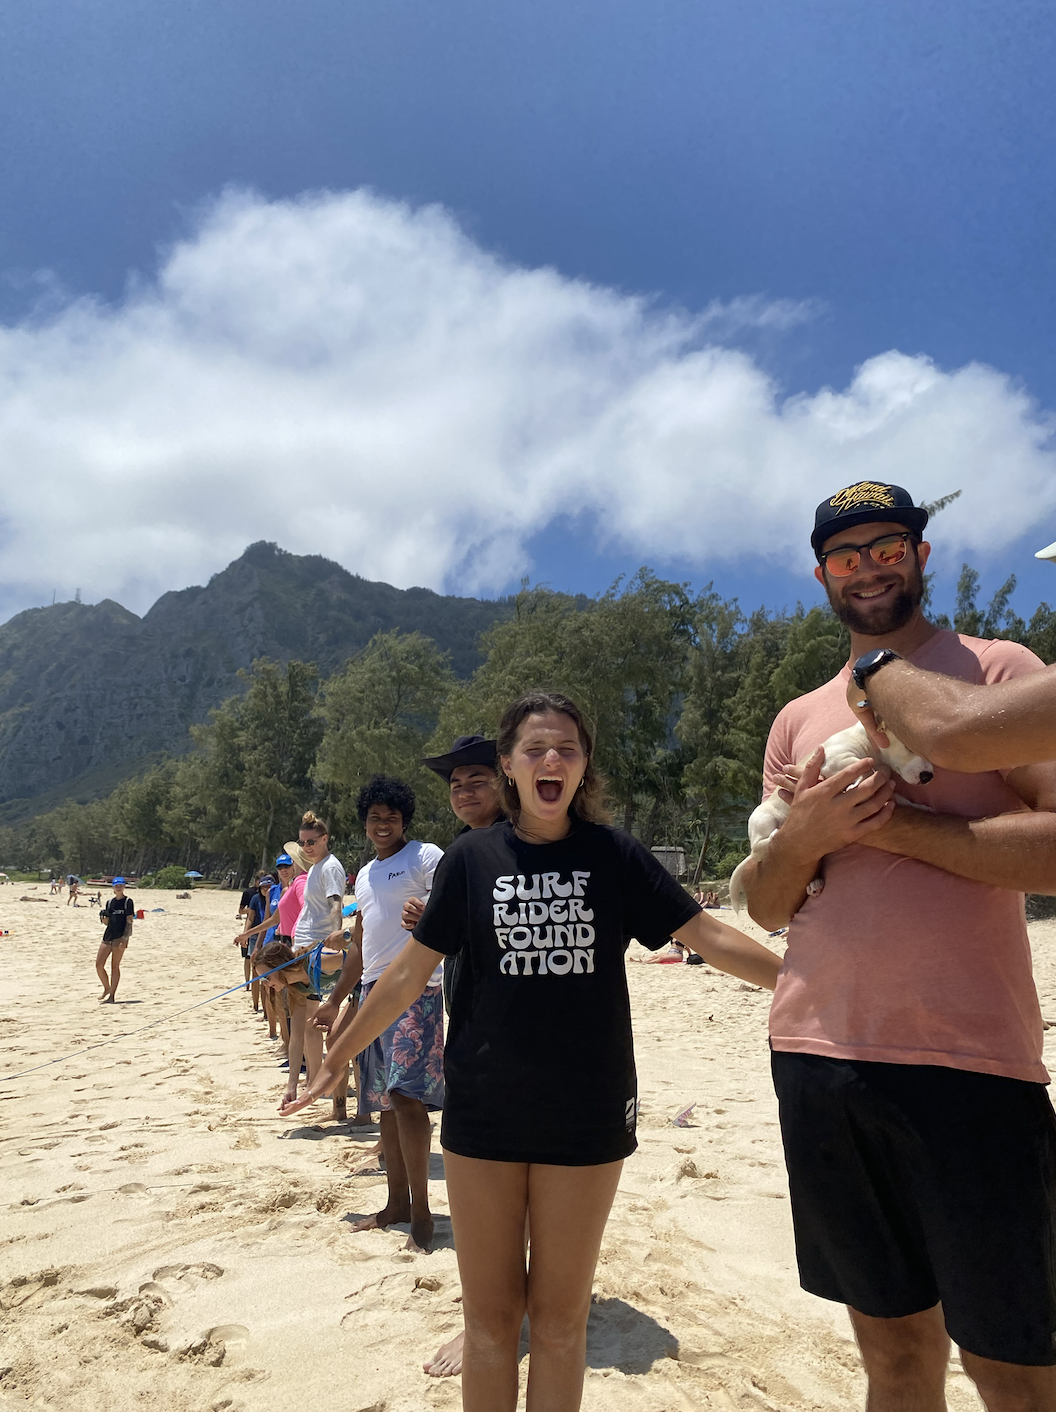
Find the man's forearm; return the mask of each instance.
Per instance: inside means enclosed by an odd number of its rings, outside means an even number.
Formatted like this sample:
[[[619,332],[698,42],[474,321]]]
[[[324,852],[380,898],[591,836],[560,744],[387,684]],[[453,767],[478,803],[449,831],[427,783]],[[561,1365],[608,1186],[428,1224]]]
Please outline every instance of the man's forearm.
[[[901,742],[943,768],[965,772],[1005,769],[1056,759],[1056,666],[1007,682],[977,686],[919,669],[901,661],[887,664],[868,681],[867,696],[878,718]]]
[[[862,840],[868,846],[910,857],[970,880],[1015,891],[1056,894],[1056,813],[1025,811],[976,820],[942,814],[929,814],[901,807],[879,831]]]
[[[743,877],[749,915],[761,926],[770,931],[786,926],[805,901],[807,885],[817,874],[821,858],[803,858],[783,841],[780,830],[773,836],[765,857],[750,859]]]

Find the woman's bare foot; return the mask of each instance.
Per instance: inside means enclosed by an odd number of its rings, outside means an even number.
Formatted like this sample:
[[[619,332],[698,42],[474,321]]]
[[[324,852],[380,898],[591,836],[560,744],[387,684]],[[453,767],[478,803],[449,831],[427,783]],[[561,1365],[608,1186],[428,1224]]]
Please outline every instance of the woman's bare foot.
[[[409,1206],[405,1209],[393,1208],[386,1207],[375,1215],[363,1219],[353,1224],[351,1229],[355,1233],[376,1229],[385,1229],[391,1225],[410,1221],[410,1211]]]
[[[101,1003],[115,1003],[115,998],[113,993],[110,993],[104,996]]]
[[[423,1364],[423,1371],[431,1376],[438,1377],[456,1376],[461,1373],[464,1341],[465,1335],[463,1330],[440,1348],[430,1361]]]

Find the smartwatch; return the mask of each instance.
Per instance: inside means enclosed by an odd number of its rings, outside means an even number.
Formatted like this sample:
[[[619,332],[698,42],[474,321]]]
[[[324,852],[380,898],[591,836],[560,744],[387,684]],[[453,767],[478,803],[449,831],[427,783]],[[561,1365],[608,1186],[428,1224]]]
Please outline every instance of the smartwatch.
[[[903,660],[898,653],[888,647],[871,651],[859,657],[853,665],[851,674],[859,690],[865,692],[867,680],[886,664],[893,661]]]

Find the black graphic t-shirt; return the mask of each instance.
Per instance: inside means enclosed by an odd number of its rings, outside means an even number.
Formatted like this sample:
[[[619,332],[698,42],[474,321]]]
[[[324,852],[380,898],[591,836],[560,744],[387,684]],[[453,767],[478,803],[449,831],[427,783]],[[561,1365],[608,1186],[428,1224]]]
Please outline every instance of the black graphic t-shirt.
[[[103,909],[107,917],[106,929],[104,933],[103,942],[111,942],[121,939],[124,935],[128,924],[135,916],[135,904],[132,898],[126,895],[120,898],[116,896],[110,898]]]
[[[637,1096],[624,953],[631,937],[654,951],[701,910],[649,851],[631,836],[608,826],[576,823],[567,838],[552,844],[525,844],[507,821],[459,836],[438,865],[426,911],[412,933],[421,944],[449,956],[462,953],[451,999],[445,1054],[446,1093],[441,1143],[456,1154],[483,1159],[588,1165],[618,1160],[634,1152]]]

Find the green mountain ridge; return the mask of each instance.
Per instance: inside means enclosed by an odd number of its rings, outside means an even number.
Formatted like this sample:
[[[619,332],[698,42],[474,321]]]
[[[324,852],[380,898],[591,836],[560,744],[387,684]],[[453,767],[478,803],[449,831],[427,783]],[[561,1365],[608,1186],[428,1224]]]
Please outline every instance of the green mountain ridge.
[[[364,579],[322,556],[295,556],[270,543],[258,542],[206,584],[164,594],[142,618],[109,599],[93,605],[72,602],[27,610],[0,626],[0,817],[9,820],[30,816],[67,798],[87,799],[103,794],[166,754],[183,754],[190,748],[189,725],[206,720],[209,710],[242,689],[237,673],[258,657],[314,662],[324,676],[361,650],[375,633],[392,629],[423,632],[450,654],[453,670],[467,677],[481,661],[476,645],[481,632],[512,612],[511,601],[441,595],[424,588],[401,589]]]

